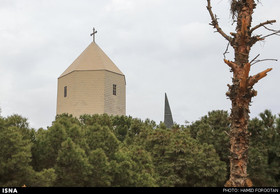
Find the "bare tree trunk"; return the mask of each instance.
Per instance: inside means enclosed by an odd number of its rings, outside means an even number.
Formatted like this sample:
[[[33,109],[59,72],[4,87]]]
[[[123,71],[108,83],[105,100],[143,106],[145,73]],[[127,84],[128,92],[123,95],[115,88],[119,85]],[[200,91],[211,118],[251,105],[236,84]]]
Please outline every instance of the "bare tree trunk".
[[[275,20],[264,22],[253,28],[251,28],[253,10],[256,8],[255,0],[232,0],[231,10],[234,17],[235,15],[237,25],[235,33],[231,33],[229,37],[220,27],[216,15],[213,14],[210,0],[207,0],[208,4],[207,8],[210,14],[212,21],[211,25],[225,38],[234,49],[235,61],[223,60],[230,67],[233,74],[232,85],[228,85],[229,90],[226,94],[230,99],[232,103],[232,106],[230,118],[231,122],[230,139],[231,148],[230,149],[231,154],[230,157],[230,175],[229,179],[224,186],[233,187],[250,187],[253,185],[251,181],[248,177],[247,168],[248,159],[249,139],[250,135],[248,131],[249,109],[252,97],[256,96],[257,92],[253,88],[254,84],[267,75],[267,73],[273,69],[268,69],[254,76],[249,76],[251,65],[249,61],[249,55],[251,48],[257,41],[264,40],[264,38],[260,36],[252,36],[252,32],[262,26],[276,22]]]
[[[233,73],[233,85],[229,87],[229,93],[226,94],[230,97],[232,102],[231,117],[231,121],[230,142],[231,146],[230,150],[231,154],[230,159],[230,178],[227,182],[225,186],[231,186],[241,187],[252,186],[252,182],[248,179],[247,168],[248,157],[249,139],[249,133],[247,129],[248,125],[249,115],[249,105],[254,94],[251,92],[251,88],[247,86],[247,81],[250,68],[249,59],[249,53],[251,48],[249,44],[251,36],[250,37],[249,30],[251,25],[253,9],[250,4],[242,4],[244,5],[238,13],[237,20],[237,25],[235,37],[233,44],[235,53],[235,62],[231,65]],[[224,61],[228,64],[231,63],[228,61]]]

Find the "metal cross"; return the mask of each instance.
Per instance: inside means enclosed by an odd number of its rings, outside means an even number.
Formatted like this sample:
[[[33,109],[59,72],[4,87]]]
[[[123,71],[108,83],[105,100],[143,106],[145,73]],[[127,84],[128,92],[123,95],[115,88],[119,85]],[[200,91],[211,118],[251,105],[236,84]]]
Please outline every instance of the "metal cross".
[[[98,32],[94,29],[96,28],[93,28],[93,33],[90,34],[90,36],[93,36],[93,42],[95,42],[95,34]]]

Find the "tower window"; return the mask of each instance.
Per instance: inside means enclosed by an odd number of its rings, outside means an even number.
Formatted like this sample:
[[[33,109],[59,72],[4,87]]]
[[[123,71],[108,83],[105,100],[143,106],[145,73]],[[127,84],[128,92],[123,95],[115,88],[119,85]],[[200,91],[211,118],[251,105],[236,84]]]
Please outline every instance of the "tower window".
[[[67,86],[65,86],[64,89],[64,97],[67,97]]]
[[[117,95],[117,85],[115,84],[113,84],[113,95]]]

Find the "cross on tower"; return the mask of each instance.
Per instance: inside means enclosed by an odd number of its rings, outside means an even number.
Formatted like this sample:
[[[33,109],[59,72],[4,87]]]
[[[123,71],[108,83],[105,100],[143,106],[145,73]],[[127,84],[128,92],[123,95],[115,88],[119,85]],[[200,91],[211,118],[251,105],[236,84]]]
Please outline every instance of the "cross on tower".
[[[96,28],[93,28],[93,33],[90,34],[90,36],[93,36],[93,42],[95,42],[95,34],[98,32],[94,29]]]

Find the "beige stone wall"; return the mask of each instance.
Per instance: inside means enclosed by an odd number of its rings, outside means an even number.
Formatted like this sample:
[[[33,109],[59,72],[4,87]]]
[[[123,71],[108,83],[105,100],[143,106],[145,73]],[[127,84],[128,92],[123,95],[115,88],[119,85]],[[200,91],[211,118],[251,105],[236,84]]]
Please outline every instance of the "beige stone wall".
[[[75,71],[58,79],[57,107],[57,114],[67,113],[71,114],[76,117],[78,117],[83,114],[101,114],[106,113],[110,115],[126,115],[126,93],[125,76],[108,71]],[[113,84],[117,84],[117,96],[113,95]],[[64,87],[67,86],[67,97],[64,97]]]
[[[125,76],[117,74],[112,72],[106,71],[105,74],[105,105],[104,109],[106,114],[113,115],[126,115],[126,89]],[[114,83],[116,86],[116,95],[113,95],[113,87]]]
[[[104,71],[75,71],[71,73],[58,79],[58,86],[57,109],[57,114],[67,113],[71,114],[76,117],[78,117],[83,114],[104,114],[104,80],[105,76]],[[64,97],[64,87],[67,86],[67,97]]]

